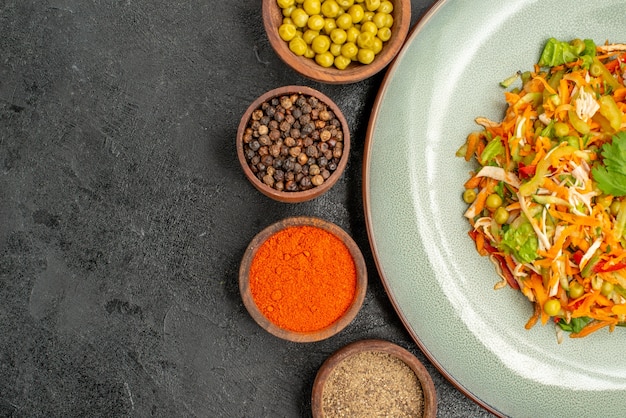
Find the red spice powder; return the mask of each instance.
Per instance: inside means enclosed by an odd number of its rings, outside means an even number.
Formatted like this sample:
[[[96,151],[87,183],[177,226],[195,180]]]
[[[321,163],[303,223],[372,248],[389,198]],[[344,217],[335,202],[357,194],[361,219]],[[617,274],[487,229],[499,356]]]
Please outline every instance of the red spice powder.
[[[310,226],[295,226],[284,229],[273,235],[261,245],[251,264],[250,271],[250,288],[252,296],[258,308],[270,321],[284,329],[299,332],[317,331],[330,325],[342,316],[349,307],[355,296],[356,290],[356,269],[354,261],[347,247],[333,234],[321,228]]]

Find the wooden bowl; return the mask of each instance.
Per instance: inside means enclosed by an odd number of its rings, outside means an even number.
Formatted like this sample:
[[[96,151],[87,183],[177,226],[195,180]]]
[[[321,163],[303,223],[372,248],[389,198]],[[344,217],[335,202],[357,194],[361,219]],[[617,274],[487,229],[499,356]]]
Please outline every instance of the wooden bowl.
[[[336,183],[343,173],[348,162],[350,151],[350,131],[346,119],[338,106],[326,95],[312,88],[305,86],[285,86],[268,91],[256,99],[248,108],[241,119],[237,132],[236,143],[237,154],[241,166],[246,176],[253,186],[263,194],[277,201],[288,203],[297,203],[314,199],[327,191]],[[293,94],[300,94],[310,97],[314,97],[327,105],[341,125],[341,131],[343,135],[343,154],[335,169],[328,178],[320,185],[304,191],[281,191],[269,186],[259,179],[252,170],[245,156],[244,134],[254,111],[260,108],[262,104],[275,98]]]
[[[391,38],[383,44],[383,48],[376,56],[372,63],[365,65],[354,61],[342,70],[332,67],[325,68],[319,65],[312,59],[296,55],[290,50],[287,42],[280,38],[278,30],[283,18],[282,11],[275,0],[263,0],[262,12],[265,29],[270,43],[277,54],[284,62],[300,74],[317,81],[332,84],[345,84],[357,82],[375,75],[387,66],[395,57],[403,45],[409,31],[411,16],[411,0],[391,0],[394,6],[392,13],[394,20]]]
[[[245,252],[240,265],[239,276],[239,288],[244,305],[256,323],[264,329],[275,336],[290,341],[303,343],[324,340],[340,332],[355,318],[362,305],[367,290],[367,270],[363,256],[358,246],[350,236],[338,226],[330,222],[316,217],[301,216],[286,218],[267,227],[260,232],[252,239]],[[290,227],[309,226],[319,228],[330,233],[339,239],[347,248],[354,262],[356,271],[356,289],[354,297],[347,309],[337,320],[329,325],[317,330],[306,332],[298,332],[283,328],[268,319],[257,305],[250,289],[250,272],[251,266],[258,249],[262,246],[265,241],[276,233]],[[332,263],[327,267],[331,269],[335,267]]]
[[[312,414],[313,418],[324,418],[324,390],[336,368],[348,359],[355,355],[367,352],[380,353],[384,353],[392,356],[404,362],[414,373],[421,387],[422,399],[421,409],[423,413],[421,417],[428,418],[435,418],[437,411],[437,400],[436,391],[431,376],[420,361],[412,354],[407,350],[395,344],[384,340],[374,339],[368,339],[355,342],[345,346],[334,353],[322,364],[317,374],[313,385],[312,394]],[[355,375],[360,372],[354,371]],[[386,378],[390,377],[387,373]]]

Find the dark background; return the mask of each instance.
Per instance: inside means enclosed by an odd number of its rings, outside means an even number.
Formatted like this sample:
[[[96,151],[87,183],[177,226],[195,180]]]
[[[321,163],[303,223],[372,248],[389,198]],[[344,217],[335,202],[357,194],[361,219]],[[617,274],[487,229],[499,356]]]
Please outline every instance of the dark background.
[[[263,30],[260,1],[66,0],[2,0],[0,8],[0,416],[100,416],[297,417],[310,415],[310,391],[318,368],[332,352],[351,342],[366,338],[383,338],[407,348],[422,360],[436,381],[439,417],[489,415],[448,383],[421,353],[399,321],[379,279],[367,239],[361,194],[361,166],[368,115],[384,73],[362,82],[341,86],[324,85],[301,77],[282,63],[272,50]],[[252,237],[270,223],[291,215],[314,215],[336,223],[351,234],[365,253],[370,277],[365,304],[355,321],[336,337],[313,344],[290,343],[271,336],[254,323],[241,302],[237,281],[240,258]],[[238,164],[234,143],[239,118],[254,99],[269,89],[290,84],[302,84],[317,88],[335,100],[345,113],[353,138],[351,159],[344,176],[329,193],[311,202],[296,205],[273,202],[251,187]],[[432,2],[413,0],[412,23],[422,17]]]

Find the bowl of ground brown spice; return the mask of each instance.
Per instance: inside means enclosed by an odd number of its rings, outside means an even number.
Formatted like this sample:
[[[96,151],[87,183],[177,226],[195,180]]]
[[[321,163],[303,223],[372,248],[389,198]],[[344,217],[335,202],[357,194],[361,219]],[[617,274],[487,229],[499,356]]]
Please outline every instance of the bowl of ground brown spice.
[[[264,329],[277,337],[296,342],[313,342],[329,338],[342,330],[355,318],[363,303],[367,286],[367,273],[364,258],[358,246],[346,231],[331,222],[316,217],[298,216],[284,219],[265,228],[252,239],[243,256],[239,272],[239,287],[243,302],[251,317]]]
[[[312,392],[312,414],[314,418],[329,418],[375,416],[392,416],[396,418],[409,417],[436,417],[437,408],[436,391],[431,377],[421,362],[407,350],[388,341],[375,339],[354,342],[333,353],[323,364],[316,375]]]
[[[265,195],[275,200],[288,203],[296,203],[314,199],[329,190],[340,178],[348,162],[350,147],[350,134],[347,121],[340,109],[327,95],[307,86],[285,86],[268,91],[252,102],[242,117],[237,131],[236,144],[238,159],[245,175],[255,188]]]

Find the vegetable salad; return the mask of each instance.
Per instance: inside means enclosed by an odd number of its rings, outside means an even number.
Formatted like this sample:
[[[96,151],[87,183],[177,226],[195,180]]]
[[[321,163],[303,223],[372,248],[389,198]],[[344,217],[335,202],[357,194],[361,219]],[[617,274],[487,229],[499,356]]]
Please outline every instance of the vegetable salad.
[[[531,71],[519,72],[501,82],[507,107],[502,121],[493,121],[483,117],[475,118],[480,128],[470,134],[456,155],[479,163],[465,184],[463,198],[468,205],[465,215],[471,226],[470,234],[480,254],[491,258],[503,280],[496,284],[496,288],[509,286],[522,292],[534,305],[534,313],[525,326],[529,329],[537,323],[555,322],[560,343],[565,330],[572,337],[583,337],[605,327],[611,331],[618,325],[626,324],[626,116],[626,44],[597,45],[591,40],[562,41],[551,38],[546,43],[538,62]]]

